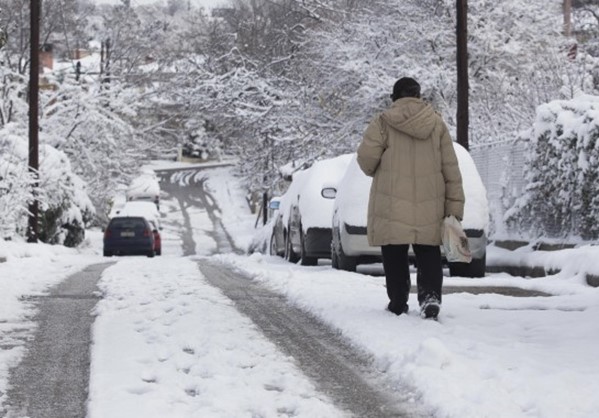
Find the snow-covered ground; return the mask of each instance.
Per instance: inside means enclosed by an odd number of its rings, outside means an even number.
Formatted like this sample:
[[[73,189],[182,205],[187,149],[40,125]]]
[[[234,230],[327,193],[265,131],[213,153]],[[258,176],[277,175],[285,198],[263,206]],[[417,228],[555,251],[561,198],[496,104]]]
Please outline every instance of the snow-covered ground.
[[[422,395],[413,402],[426,402],[439,417],[595,417],[599,410],[599,362],[595,361],[599,344],[599,289],[587,286],[583,274],[599,272],[599,250],[593,247],[546,253],[521,251],[513,254],[490,248],[490,256],[516,258],[518,263],[541,263],[549,269],[561,269],[558,275],[536,279],[513,278],[505,274],[492,274],[483,279],[446,278],[446,286],[514,286],[550,293],[551,297],[519,298],[490,294],[473,295],[465,292],[445,295],[439,322],[419,318],[416,299],[412,294],[410,314],[398,317],[386,311],[386,295],[379,265],[361,270],[364,274],[333,271],[327,262],[313,268],[290,264],[279,258],[258,254],[249,256],[227,255],[212,256],[216,261],[242,270],[271,289],[286,295],[290,302],[310,312],[340,331],[351,343],[372,354],[375,366],[393,383],[401,381]],[[112,258],[116,263],[105,271],[99,285],[104,297],[97,305],[93,336],[89,417],[330,417],[343,415],[297,368],[293,360],[280,353],[247,318],[237,312],[232,302],[208,284],[200,272],[195,257],[182,257],[177,225],[184,225],[174,202],[165,200],[160,208],[164,215],[163,256],[150,259],[143,257]],[[21,296],[44,293],[48,287],[89,264],[106,260],[100,257],[101,233],[91,232],[84,248],[76,250],[21,243],[0,241],[0,257],[8,258],[0,267],[0,403],[5,392],[9,369],[23,356],[23,343],[14,339],[33,333],[33,305]],[[239,212],[245,196],[228,169],[219,168],[208,183],[222,209],[222,219],[239,246],[247,246],[256,216]],[[193,230],[211,229],[209,219],[198,211]],[[197,246],[215,247],[198,236]],[[210,254],[197,247],[198,254]]]

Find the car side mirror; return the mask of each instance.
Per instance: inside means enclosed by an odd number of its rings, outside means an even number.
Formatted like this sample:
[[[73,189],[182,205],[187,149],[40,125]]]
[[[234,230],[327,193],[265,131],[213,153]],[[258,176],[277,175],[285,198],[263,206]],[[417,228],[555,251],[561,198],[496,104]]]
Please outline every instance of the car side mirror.
[[[329,187],[324,187],[321,191],[322,198],[323,197],[327,199],[335,199],[337,190],[335,189],[337,188]]]

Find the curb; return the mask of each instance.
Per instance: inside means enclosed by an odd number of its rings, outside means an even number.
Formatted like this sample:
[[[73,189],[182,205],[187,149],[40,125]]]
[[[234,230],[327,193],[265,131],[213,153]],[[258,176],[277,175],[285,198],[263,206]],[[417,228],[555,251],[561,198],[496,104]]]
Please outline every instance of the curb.
[[[539,278],[551,275],[558,274],[561,270],[550,270],[546,271],[544,267],[516,266],[499,266],[487,265],[485,271],[491,273],[506,273],[513,276],[533,278]],[[599,287],[599,275],[585,274],[586,283],[590,286],[595,288]]]
[[[485,271],[492,273],[506,273],[515,276],[523,277],[536,278],[544,277],[548,275],[557,273],[557,271],[546,272],[544,267],[517,266],[499,266],[487,265]]]

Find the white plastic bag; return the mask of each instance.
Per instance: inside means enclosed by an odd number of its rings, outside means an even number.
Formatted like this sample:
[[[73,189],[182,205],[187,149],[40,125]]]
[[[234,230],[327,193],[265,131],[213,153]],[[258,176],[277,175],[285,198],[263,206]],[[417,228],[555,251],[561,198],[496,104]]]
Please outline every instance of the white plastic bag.
[[[472,259],[467,237],[462,227],[460,221],[453,215],[445,218],[443,222],[442,241],[446,258],[448,262],[453,262],[470,263]]]

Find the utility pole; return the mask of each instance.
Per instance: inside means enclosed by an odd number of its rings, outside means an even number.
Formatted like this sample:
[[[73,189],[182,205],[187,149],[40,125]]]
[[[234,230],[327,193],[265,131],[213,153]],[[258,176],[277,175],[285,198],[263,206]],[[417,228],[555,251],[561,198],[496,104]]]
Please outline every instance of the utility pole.
[[[567,38],[571,36],[571,19],[572,1],[570,0],[563,0],[563,16],[564,34]]]
[[[103,63],[104,67],[104,73],[105,75],[101,82],[105,83],[110,84],[111,72],[110,74],[111,68],[111,61],[110,63],[111,57],[111,41],[108,37],[104,43],[104,59]]]
[[[457,14],[457,24],[456,28],[457,40],[457,115],[457,142],[469,151],[469,97],[468,64],[467,35],[467,0],[456,0]]]
[[[38,225],[39,207],[38,201],[36,196],[39,183],[39,141],[38,134],[39,130],[38,119],[39,74],[39,58],[40,18],[41,0],[30,0],[30,74],[29,97],[29,171],[34,178],[33,191],[34,199],[29,205],[29,211],[27,235],[27,242],[34,243],[38,242],[39,229]]]

